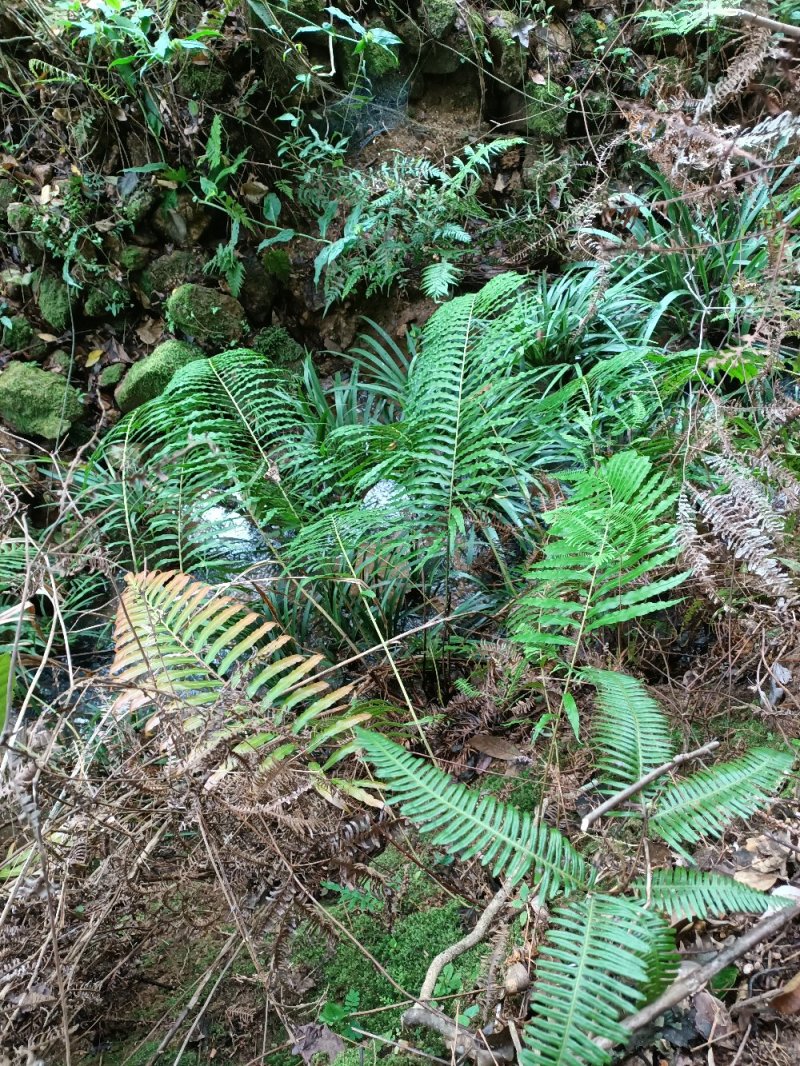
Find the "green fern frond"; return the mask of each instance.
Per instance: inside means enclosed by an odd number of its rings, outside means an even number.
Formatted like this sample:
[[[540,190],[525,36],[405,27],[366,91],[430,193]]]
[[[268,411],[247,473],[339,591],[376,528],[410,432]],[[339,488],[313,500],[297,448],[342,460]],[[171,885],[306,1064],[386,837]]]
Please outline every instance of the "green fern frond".
[[[531,998],[531,1017],[524,1030],[525,1049],[521,1057],[522,1066],[603,1066],[611,1057],[594,1042],[600,1037],[621,1044],[631,1035],[620,1024],[620,1019],[635,1010],[653,988],[667,983],[677,971],[677,957],[668,924],[628,900],[596,895],[571,903],[555,912],[537,961],[536,976]]]
[[[734,913],[762,913],[772,907],[790,904],[791,900],[785,897],[771,896],[736,881],[731,877],[690,869],[677,867],[670,869],[653,870],[649,883],[641,878],[633,883],[632,890],[642,899],[648,899],[656,909],[674,922],[680,919],[705,918],[713,916],[725,916]]]
[[[599,629],[667,608],[679,600],[660,598],[680,584],[687,575],[679,572],[655,579],[654,573],[674,562],[679,552],[672,523],[662,520],[673,507],[677,496],[670,482],[654,470],[649,459],[627,450],[599,463],[596,469],[561,477],[574,483],[574,492],[567,503],[543,516],[551,529],[544,556],[528,573],[530,591],[524,594],[513,618],[514,635],[529,656],[541,655],[550,649],[574,646],[576,641]]]
[[[424,295],[433,300],[441,300],[448,296],[462,276],[462,272],[447,258],[430,264],[422,271],[420,286]]]
[[[683,852],[683,845],[696,843],[703,837],[718,837],[734,818],[746,818],[765,805],[774,794],[792,767],[795,758],[791,753],[763,747],[754,749],[738,759],[696,773],[669,786],[659,798],[649,822],[651,829],[678,851]]]
[[[597,757],[596,767],[601,780],[602,790],[610,794],[617,792],[638,781],[650,771],[670,760],[675,753],[666,716],[656,702],[647,692],[642,682],[632,677],[611,671],[587,669],[581,671],[581,677],[597,687],[593,742]],[[652,795],[658,785],[654,784],[639,794],[641,798]]]
[[[401,812],[423,831],[433,835],[433,843],[466,860],[477,856],[496,876],[503,875],[513,883],[519,882],[529,870],[537,892],[544,899],[589,886],[594,878],[585,861],[557,830],[534,822],[530,815],[489,796],[481,796],[425,761],[378,734],[359,729],[356,736],[367,757],[390,792],[389,801],[400,805]]]

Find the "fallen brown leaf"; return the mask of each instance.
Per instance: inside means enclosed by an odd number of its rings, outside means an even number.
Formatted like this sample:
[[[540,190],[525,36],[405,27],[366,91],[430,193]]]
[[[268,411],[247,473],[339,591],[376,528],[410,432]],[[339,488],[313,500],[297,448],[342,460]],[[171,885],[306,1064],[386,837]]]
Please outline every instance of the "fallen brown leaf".
[[[770,1001],[770,1005],[782,1015],[792,1015],[800,1012],[800,971],[781,987],[780,994]]]

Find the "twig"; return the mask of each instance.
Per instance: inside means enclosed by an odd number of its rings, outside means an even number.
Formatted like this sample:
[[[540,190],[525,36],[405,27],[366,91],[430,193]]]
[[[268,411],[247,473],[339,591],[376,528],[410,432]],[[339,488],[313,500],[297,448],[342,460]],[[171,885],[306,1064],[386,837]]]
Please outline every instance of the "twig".
[[[800,40],[800,26],[784,23],[774,19],[748,11],[742,10],[737,10],[734,15],[739,18],[744,22],[757,27],[766,29],[773,33],[779,33],[795,40]]]
[[[789,907],[785,907],[755,924],[749,931],[725,948],[712,960],[672,984],[663,994],[650,1004],[622,1021],[622,1026],[632,1034],[648,1025],[689,996],[698,992],[717,974],[759,944],[780,930],[800,914],[800,901]],[[602,1039],[594,1042],[606,1051],[614,1047],[612,1042]]]
[[[481,1040],[480,1036],[460,1027],[451,1019],[432,1009],[429,1004],[432,999],[437,981],[444,967],[485,938],[495,917],[506,904],[511,893],[511,886],[505,882],[491,900],[470,933],[438,954],[431,962],[420,990],[417,1002],[403,1014],[403,1025],[407,1027],[423,1026],[437,1033],[452,1044],[456,1053],[475,1060],[477,1066],[492,1066],[496,1063],[513,1061],[515,1051],[513,1046],[489,1048]]]
[[[599,806],[585,816],[581,823],[581,831],[586,832],[590,826],[604,815],[644,789],[648,785],[670,771],[690,761],[696,760],[711,752],[720,746],[720,741],[714,740],[693,751],[677,755],[673,759],[650,771],[636,782],[611,796]]]

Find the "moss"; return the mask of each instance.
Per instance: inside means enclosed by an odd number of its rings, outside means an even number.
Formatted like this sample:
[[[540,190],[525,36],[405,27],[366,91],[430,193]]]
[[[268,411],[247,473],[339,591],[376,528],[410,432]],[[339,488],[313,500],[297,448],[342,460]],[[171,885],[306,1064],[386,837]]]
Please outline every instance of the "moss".
[[[236,299],[213,289],[192,283],[182,285],[173,291],[166,304],[167,313],[174,327],[199,341],[220,345],[231,345],[240,339],[246,327],[246,320],[242,306]]]
[[[417,911],[397,920],[390,931],[381,924],[379,914],[348,914],[335,907],[339,921],[345,921],[358,942],[369,950],[400,985],[410,992],[418,992],[433,956],[462,937],[464,932],[461,920],[462,904],[456,900],[441,906],[432,906],[429,897]],[[295,951],[296,961],[319,967],[321,971],[319,983],[329,1001],[342,1002],[349,991],[356,990],[359,996],[359,1010],[368,1010],[384,1006],[389,1008],[380,1014],[380,1031],[385,1032],[399,1025],[403,1007],[391,1007],[397,1000],[397,991],[379,972],[365,963],[363,954],[349,938],[341,940],[332,956],[318,935],[310,932],[299,938]],[[477,948],[457,959],[449,976],[450,991],[470,987],[476,976],[480,957],[485,948]]]
[[[14,182],[9,178],[0,176],[0,218],[6,218],[8,207],[17,200],[17,188]]]
[[[110,278],[105,278],[93,282],[86,295],[84,305],[84,313],[90,318],[103,318],[109,315],[114,316],[131,304],[131,298],[129,290],[124,286]]]
[[[437,40],[442,38],[454,25],[458,14],[458,5],[457,0],[424,0],[423,7],[423,19],[425,27],[430,36]]]
[[[128,412],[161,394],[170,382],[176,371],[188,363],[203,357],[204,353],[193,345],[171,339],[158,345],[151,354],[133,365],[116,391],[115,396],[118,405],[123,412]]]
[[[178,250],[156,258],[142,274],[140,281],[142,291],[151,299],[156,294],[167,294],[202,271],[203,258],[194,251]]]
[[[23,315],[16,315],[11,317],[9,326],[4,327],[0,336],[0,346],[14,353],[23,353],[33,358],[40,358],[46,350],[44,343],[38,339],[32,326]]]
[[[6,210],[6,216],[9,228],[13,232],[17,234],[30,231],[32,228],[34,219],[36,213],[30,204],[19,201],[15,201],[8,204]]]
[[[565,104],[563,89],[555,82],[549,80],[540,85],[532,85],[527,88],[527,123],[530,136],[550,140],[557,140],[565,135],[568,115],[568,110]]]
[[[591,57],[598,43],[605,36],[605,25],[597,20],[587,11],[581,11],[576,17],[571,26],[572,34],[578,53],[586,57]]]
[[[114,363],[101,370],[98,376],[98,384],[101,389],[108,389],[112,388],[118,384],[123,376],[125,371],[125,366],[121,363]]]
[[[60,278],[51,274],[45,274],[40,280],[37,298],[41,314],[45,321],[54,329],[60,332],[65,331],[70,322],[70,306],[71,302],[67,284]]]
[[[81,394],[69,384],[64,376],[44,371],[32,364],[13,362],[0,375],[0,413],[10,428],[24,436],[38,436],[50,440],[55,440],[70,429],[72,425],[80,419],[83,413]]]
[[[136,245],[129,245],[123,248],[119,256],[119,263],[121,268],[129,273],[135,273],[145,269],[150,259],[150,254],[147,248]]]
[[[516,18],[510,11],[492,10],[486,14],[489,40],[494,66],[494,74],[506,84],[513,86],[521,86],[527,65],[527,50],[523,49],[519,40],[512,35],[511,31]]]
[[[176,84],[178,91],[185,96],[202,100],[207,102],[217,100],[225,96],[229,86],[228,73],[221,64],[214,62],[201,64],[188,62],[179,74]]]
[[[305,349],[289,335],[283,327],[277,326],[272,326],[262,330],[255,334],[250,343],[250,348],[269,359],[276,367],[296,371],[301,368],[305,357]]]
[[[140,184],[132,193],[123,199],[120,211],[122,221],[134,226],[142,222],[154,209],[157,199],[156,194],[150,186]]]

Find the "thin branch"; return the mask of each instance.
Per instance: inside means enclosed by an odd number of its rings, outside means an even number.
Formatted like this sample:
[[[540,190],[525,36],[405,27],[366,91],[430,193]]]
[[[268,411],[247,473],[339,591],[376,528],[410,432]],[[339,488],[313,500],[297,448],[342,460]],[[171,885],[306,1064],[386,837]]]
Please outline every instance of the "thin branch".
[[[748,11],[741,10],[736,12],[736,15],[744,22],[757,27],[766,29],[773,33],[779,33],[795,40],[800,40],[800,26],[793,25],[784,23],[774,19]]]
[[[627,800],[641,791],[654,781],[674,769],[688,762],[700,758],[713,751],[720,746],[720,741],[714,740],[693,751],[677,755],[673,759],[650,771],[636,782],[617,792],[584,817],[581,823],[581,831],[585,833],[591,825],[611,810],[619,806]]]
[[[623,1020],[621,1024],[632,1034],[654,1022],[658,1017],[679,1004],[683,1000],[699,991],[717,974],[774,934],[779,932],[788,924],[800,915],[800,901],[791,906],[785,907],[759,921],[747,932],[722,950],[714,959],[674,982],[662,995],[643,1009]],[[596,1040],[597,1045],[609,1051],[614,1044],[606,1040]]]

